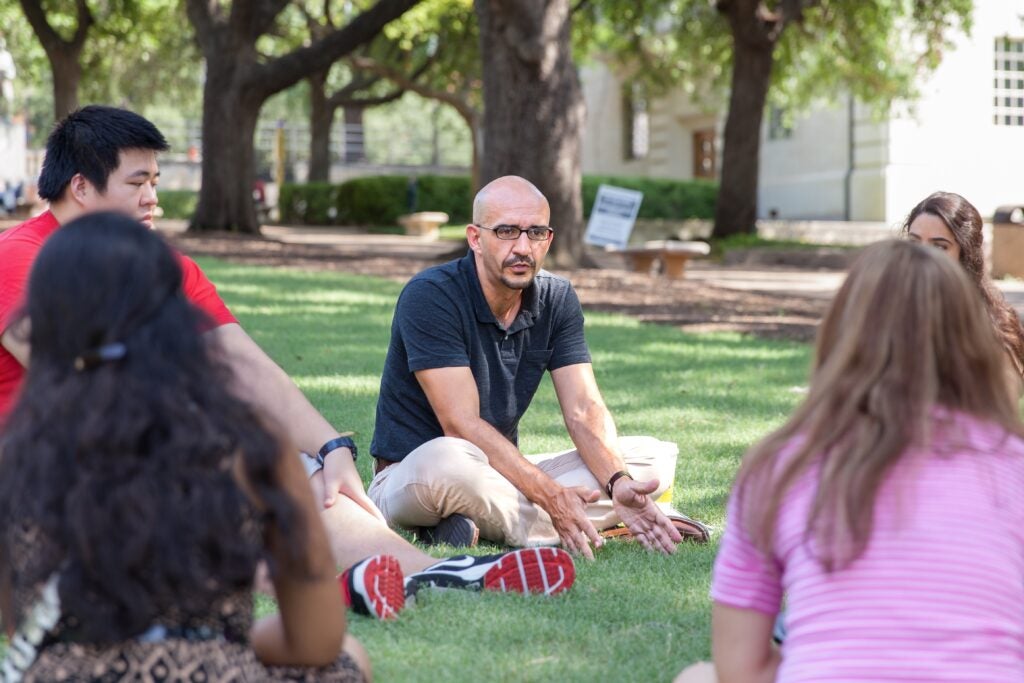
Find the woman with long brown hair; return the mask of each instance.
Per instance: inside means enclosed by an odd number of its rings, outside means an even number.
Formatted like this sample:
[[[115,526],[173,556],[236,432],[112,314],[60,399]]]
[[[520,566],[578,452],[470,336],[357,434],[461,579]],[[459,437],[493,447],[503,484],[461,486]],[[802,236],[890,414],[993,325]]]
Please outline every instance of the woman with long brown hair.
[[[1024,329],[1016,312],[1006,301],[987,274],[983,250],[982,218],[977,209],[961,195],[948,192],[935,192],[917,204],[910,212],[902,227],[903,234],[911,240],[937,247],[959,263],[979,290],[991,320],[1011,362],[1015,388],[1018,395],[1024,386],[1020,381],[1024,374]]]
[[[1005,355],[972,283],[961,269],[935,251],[903,240],[870,245],[857,259],[820,328],[808,397],[785,425],[747,452],[735,484],[713,582],[713,649],[718,681],[754,681],[909,680],[1017,682],[1024,680],[1024,432],[1008,392],[990,390],[1005,376]],[[769,642],[784,591],[787,595],[787,637],[780,652]]]

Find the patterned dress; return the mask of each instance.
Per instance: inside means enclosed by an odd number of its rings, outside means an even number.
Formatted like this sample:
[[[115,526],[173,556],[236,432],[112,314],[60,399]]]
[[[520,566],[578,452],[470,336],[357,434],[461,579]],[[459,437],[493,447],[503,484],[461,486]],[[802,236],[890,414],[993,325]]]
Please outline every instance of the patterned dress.
[[[249,587],[217,600],[204,614],[184,614],[174,608],[161,616],[149,630],[133,639],[108,646],[76,641],[74,619],[61,615],[55,625],[44,624],[42,640],[36,644],[37,654],[22,678],[25,683],[130,681],[134,682],[221,683],[300,681],[335,683],[359,683],[365,680],[354,661],[345,652],[331,665],[319,668],[266,666],[257,659],[247,639],[254,617],[253,590]],[[31,591],[16,591],[13,597],[22,614],[39,614],[47,612],[43,603],[49,600],[51,609],[57,592],[41,586]],[[28,550],[45,542],[35,532],[23,529],[16,532],[13,547],[25,548],[26,552],[13,553],[15,576],[33,554]],[[22,623],[19,632],[33,625]],[[14,656],[14,642],[8,656]]]

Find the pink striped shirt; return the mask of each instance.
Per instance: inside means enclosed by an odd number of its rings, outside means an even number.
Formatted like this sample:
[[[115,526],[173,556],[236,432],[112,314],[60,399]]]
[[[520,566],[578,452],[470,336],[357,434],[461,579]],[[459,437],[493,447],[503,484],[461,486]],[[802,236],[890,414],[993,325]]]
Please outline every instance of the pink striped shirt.
[[[864,554],[847,567],[830,575],[821,568],[804,538],[806,519],[815,489],[816,473],[809,473],[790,490],[780,510],[771,556],[758,551],[742,527],[735,494],[729,505],[729,520],[716,561],[711,596],[718,603],[775,615],[787,594],[786,636],[777,682],[955,681],[1017,683],[1024,681],[1024,442],[990,425],[960,414],[935,427],[931,448],[908,451],[881,487],[875,509],[873,532]]]

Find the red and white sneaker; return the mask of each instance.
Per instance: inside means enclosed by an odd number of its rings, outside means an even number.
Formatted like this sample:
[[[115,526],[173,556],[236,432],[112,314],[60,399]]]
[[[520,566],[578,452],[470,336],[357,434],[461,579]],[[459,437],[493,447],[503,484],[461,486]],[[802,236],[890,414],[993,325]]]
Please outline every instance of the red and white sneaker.
[[[405,605],[406,599],[406,585],[398,559],[389,555],[375,555],[360,561],[337,576],[345,603],[350,608],[357,613],[372,616],[382,620],[395,618]]]
[[[575,568],[572,556],[560,548],[540,547],[520,549],[506,553],[486,556],[461,555],[444,560],[408,577],[408,581],[424,586],[473,590],[492,590],[502,592],[533,593],[552,595],[565,591],[573,585],[575,578]]]

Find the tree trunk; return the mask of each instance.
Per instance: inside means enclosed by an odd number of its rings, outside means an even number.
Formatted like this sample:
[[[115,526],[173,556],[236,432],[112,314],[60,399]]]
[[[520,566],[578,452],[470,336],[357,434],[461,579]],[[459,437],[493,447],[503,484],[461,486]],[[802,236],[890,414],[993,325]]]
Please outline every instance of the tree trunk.
[[[260,108],[265,98],[254,98],[251,92],[240,87],[239,69],[229,56],[222,60],[208,60],[203,100],[203,136],[202,179],[199,201],[189,230],[202,231],[223,230],[254,234],[259,234],[259,224],[252,194],[255,174],[254,155],[254,134]]]
[[[331,131],[333,124],[335,109],[328,101],[326,91],[327,71],[322,71],[311,75],[307,79],[310,87],[311,107],[310,130],[311,134],[310,143],[310,164],[307,182],[329,182],[331,161],[330,144]]]
[[[483,136],[486,153],[482,159],[480,181],[484,184],[498,177],[512,174],[522,176],[536,185],[547,198],[551,207],[551,223],[556,232],[551,254],[556,264],[564,266],[577,266],[585,262],[582,238],[582,215],[580,141],[585,112],[581,89],[571,51],[571,8],[568,0],[475,0],[483,59],[484,103]]]
[[[46,54],[50,64],[53,82],[54,108],[55,121],[61,121],[70,113],[78,108],[78,87],[83,70],[79,60],[83,49],[95,20],[85,0],[75,1],[76,26],[73,35],[67,40],[54,29],[50,22],[43,4],[40,0],[20,0],[20,5],[25,16]]]
[[[63,51],[49,54],[53,83],[54,109],[55,121],[60,121],[79,107],[78,90],[82,70],[78,60],[80,51]]]
[[[775,40],[746,41],[733,29],[733,63],[730,100],[723,141],[722,167],[712,237],[720,238],[736,234],[752,234],[756,231],[757,198],[762,120],[773,67]]]
[[[483,146],[483,133],[478,116],[468,118],[464,117],[470,131],[471,139],[471,168],[470,172],[471,188],[471,192],[474,196],[482,188],[481,179],[481,162]]]
[[[276,17],[288,3],[284,0],[231,3],[230,13],[224,13],[221,3],[208,0],[185,0],[185,7],[205,59],[206,71],[203,106],[203,143],[202,180],[198,205],[189,229],[198,231],[225,230],[258,234],[259,226],[252,195],[254,168],[253,138],[260,108],[270,96],[291,86],[314,72],[327,70],[335,61],[375,38],[386,25],[420,0],[379,0],[356,16],[344,27],[333,31],[309,44],[276,58],[260,59],[256,46],[258,39],[273,27]]]

